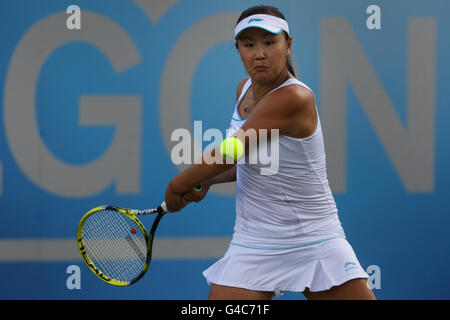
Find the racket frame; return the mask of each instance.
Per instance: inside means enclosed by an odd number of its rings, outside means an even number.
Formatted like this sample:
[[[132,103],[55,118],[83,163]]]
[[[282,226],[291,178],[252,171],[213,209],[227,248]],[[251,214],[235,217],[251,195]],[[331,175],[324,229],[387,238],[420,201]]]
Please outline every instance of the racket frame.
[[[94,274],[103,281],[111,285],[123,287],[128,286],[136,282],[144,276],[147,271],[151,261],[153,240],[155,232],[160,220],[167,212],[165,205],[164,203],[156,209],[139,210],[122,208],[108,205],[103,205],[92,209],[83,216],[79,223],[76,236],[79,251],[85,263]],[[146,253],[146,262],[141,272],[137,277],[130,281],[122,281],[110,278],[103,273],[93,262],[88,256],[83,240],[83,226],[88,217],[102,210],[108,210],[117,212],[124,215],[135,223],[142,233],[145,239],[147,252]],[[155,218],[149,234],[147,232],[144,226],[136,216],[142,215],[153,214],[157,212],[157,217]]]
[[[88,211],[82,218],[79,223],[76,237],[79,251],[85,263],[94,274],[103,281],[111,285],[123,287],[128,286],[136,282],[144,276],[147,271],[151,261],[153,241],[156,229],[161,219],[168,211],[165,201],[156,208],[143,210],[129,209],[108,205],[99,206]],[[147,251],[146,261],[142,271],[136,278],[128,282],[126,281],[121,281],[110,278],[103,273],[93,262],[89,257],[86,251],[86,249],[83,243],[83,226],[88,217],[93,214],[103,210],[109,210],[117,212],[124,215],[136,223],[145,238]],[[137,217],[143,215],[153,214],[158,213],[151,227],[150,233],[147,233],[144,226]],[[201,183],[194,186],[194,190],[198,192],[202,190],[203,186]]]

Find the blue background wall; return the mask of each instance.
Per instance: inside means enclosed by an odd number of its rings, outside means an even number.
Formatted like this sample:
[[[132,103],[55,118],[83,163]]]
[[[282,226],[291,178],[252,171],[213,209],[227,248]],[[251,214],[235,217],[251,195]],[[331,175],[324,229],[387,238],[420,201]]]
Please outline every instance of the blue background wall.
[[[82,215],[92,207],[106,203],[138,208],[153,207],[163,199],[166,185],[180,170],[171,160],[170,131],[183,126],[191,130],[195,121],[202,121],[203,130],[217,128],[225,132],[233,111],[236,85],[246,75],[232,41],[235,20],[243,9],[260,2],[250,1],[62,1],[17,1],[0,2],[0,222],[0,299],[206,299],[209,287],[200,273],[220,256],[222,248],[218,247],[215,254],[198,255],[194,247],[184,258],[176,254],[156,257],[147,276],[129,288],[110,287],[97,279],[83,264],[75,248],[76,227]],[[449,150],[450,99],[448,93],[450,78],[450,23],[448,17],[450,3],[446,0],[420,1],[311,0],[297,1],[282,0],[268,2],[285,12],[294,39],[293,58],[301,79],[315,92],[324,127],[330,178],[343,227],[364,268],[378,265],[376,296],[381,299],[448,299],[450,283],[448,272],[450,242],[447,235],[450,218],[447,202],[450,189]],[[215,190],[201,203],[189,205],[179,214],[166,217],[157,231],[160,240],[225,239],[231,237],[234,220],[233,186]],[[116,98],[131,97],[131,107],[124,104],[130,123],[136,123],[137,130],[121,129],[125,137],[117,148],[121,161],[130,160],[132,167],[103,156],[113,147],[120,130],[112,114],[102,125],[86,110],[97,105],[93,99],[80,112],[83,97],[106,96],[106,108]],[[341,31],[351,30],[350,39],[355,39],[371,69],[365,72],[357,58],[347,76],[328,68],[333,57],[321,50],[330,47],[333,36],[327,28],[336,17]],[[407,137],[380,138],[388,129],[375,124],[374,115],[387,116],[369,105],[378,101],[369,95],[376,81],[391,102],[390,109]],[[77,194],[69,186],[81,185],[75,172],[102,160],[101,173],[83,181],[85,193]],[[81,30],[66,30],[66,9],[71,3],[81,7]],[[375,3],[381,8],[381,30],[368,30],[366,7]],[[69,290],[66,285],[68,265],[79,265],[81,269],[81,289]],[[346,100],[330,104],[334,96],[323,90],[333,76],[345,82],[340,94]],[[44,166],[48,155],[58,162],[75,169],[62,176]],[[64,39],[44,60],[42,66],[35,66],[42,53],[40,44]],[[332,126],[333,110],[346,110],[345,121]],[[426,103],[415,110],[411,103],[411,97],[424,97]],[[428,41],[435,47],[410,47],[411,40]],[[413,54],[423,69],[415,74],[409,59]],[[415,30],[411,19],[425,19],[424,30]],[[34,67],[38,71],[34,89],[27,86]],[[300,294],[287,293],[281,299],[304,299]],[[136,177],[124,181],[117,172],[121,170]],[[411,115],[424,116],[423,121],[409,122]],[[101,34],[101,28],[110,28],[109,40]],[[412,151],[402,150],[402,141],[408,141]],[[59,244],[59,250],[53,255],[45,251]],[[426,92],[417,96],[412,91],[423,86]],[[30,145],[38,139],[47,150]],[[96,190],[87,188],[101,180]],[[37,131],[27,124],[34,121]],[[334,135],[342,128],[345,135]],[[97,42],[84,41],[92,36]],[[182,78],[191,71],[193,77]],[[117,61],[110,57],[118,52]],[[335,145],[346,146],[334,151]],[[204,32],[190,34],[193,29]],[[143,222],[150,226],[151,218]],[[108,53],[100,47],[105,44]]]

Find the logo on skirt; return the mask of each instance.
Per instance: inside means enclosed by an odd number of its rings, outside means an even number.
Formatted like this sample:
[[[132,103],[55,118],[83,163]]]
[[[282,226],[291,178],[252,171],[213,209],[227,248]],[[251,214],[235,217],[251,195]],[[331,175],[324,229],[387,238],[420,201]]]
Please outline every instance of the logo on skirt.
[[[346,262],[344,266],[344,271],[347,272],[348,272],[353,269],[357,269],[358,268],[356,263],[354,262]]]

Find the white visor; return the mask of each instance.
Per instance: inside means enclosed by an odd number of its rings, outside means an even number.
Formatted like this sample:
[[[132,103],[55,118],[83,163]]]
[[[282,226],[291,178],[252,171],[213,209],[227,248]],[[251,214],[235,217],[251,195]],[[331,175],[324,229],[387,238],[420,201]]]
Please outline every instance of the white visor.
[[[289,35],[289,29],[288,24],[285,20],[271,15],[261,14],[256,14],[248,17],[240,21],[236,26],[234,32],[235,39],[237,39],[242,31],[248,28],[255,27],[263,29],[268,31],[274,34],[278,34],[284,31]]]

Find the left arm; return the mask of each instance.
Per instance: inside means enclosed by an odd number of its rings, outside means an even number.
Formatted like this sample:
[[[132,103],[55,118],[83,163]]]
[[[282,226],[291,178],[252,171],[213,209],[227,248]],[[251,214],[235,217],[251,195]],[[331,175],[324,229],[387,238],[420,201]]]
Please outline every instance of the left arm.
[[[301,137],[308,136],[314,132],[315,128],[313,124],[317,120],[317,116],[315,112],[315,106],[314,97],[310,91],[300,86],[288,86],[278,90],[262,99],[257,107],[238,132],[233,135],[243,139],[246,154],[251,146],[251,148],[257,147],[249,145],[249,138],[246,134],[247,130],[255,130],[257,141],[259,138],[259,129],[267,129],[268,138],[270,138],[270,129],[278,129],[280,135],[287,135],[297,137]],[[172,212],[181,210],[187,203],[183,199],[183,194],[190,191],[195,185],[218,175],[228,170],[236,164],[217,163],[211,160],[220,152],[220,145],[203,155],[201,163],[192,165],[171,180],[166,191],[165,199],[168,210]]]

